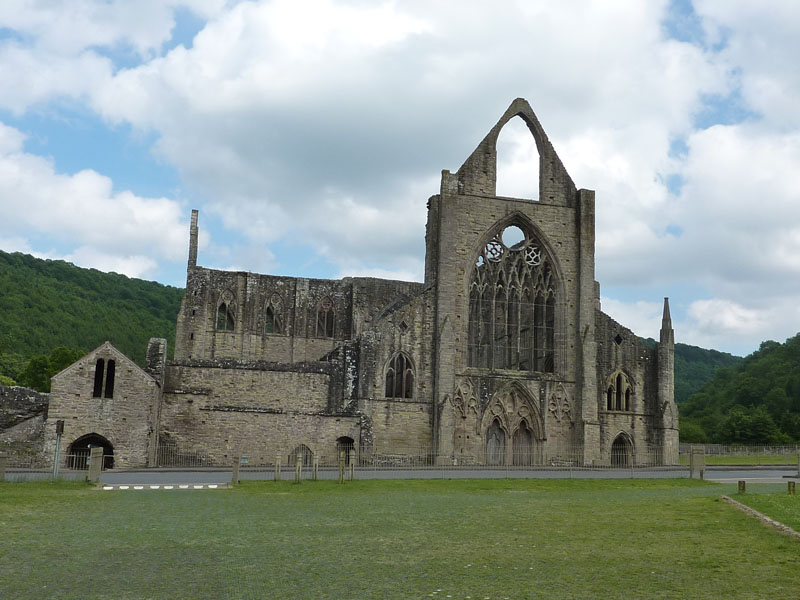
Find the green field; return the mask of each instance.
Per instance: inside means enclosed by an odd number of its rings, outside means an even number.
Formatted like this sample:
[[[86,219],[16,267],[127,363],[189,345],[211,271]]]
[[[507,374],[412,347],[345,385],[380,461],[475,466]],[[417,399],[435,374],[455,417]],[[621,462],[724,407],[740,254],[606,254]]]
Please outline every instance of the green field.
[[[720,466],[727,465],[731,466],[740,465],[746,466],[795,465],[799,464],[797,455],[785,454],[787,455],[740,454],[742,455],[707,455],[705,458],[706,465],[715,465]],[[689,456],[686,454],[681,454],[679,458],[679,463],[685,466],[689,466]]]
[[[684,480],[558,480],[374,481],[302,483],[247,482],[232,490],[104,491],[73,483],[0,483],[0,598],[53,598],[88,599],[179,598],[194,599],[329,598],[333,599],[412,598],[795,598],[800,580],[800,544],[718,499],[732,487]],[[747,491],[777,492],[781,486],[750,486]],[[796,512],[800,498],[787,498],[786,505]]]

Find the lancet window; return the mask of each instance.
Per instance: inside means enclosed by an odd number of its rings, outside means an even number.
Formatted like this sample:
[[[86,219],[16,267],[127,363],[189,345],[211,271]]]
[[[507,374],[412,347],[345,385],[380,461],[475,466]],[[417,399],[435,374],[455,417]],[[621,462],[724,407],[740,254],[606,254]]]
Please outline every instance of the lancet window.
[[[400,352],[394,356],[387,367],[385,381],[385,398],[413,398],[414,376],[414,371],[410,360],[404,353]]]
[[[609,411],[632,411],[632,401],[633,387],[627,376],[620,371],[610,377],[607,385],[606,394],[606,409]]]
[[[324,297],[319,303],[317,307],[316,337],[333,338],[334,334],[335,308],[332,300],[328,297]]]
[[[265,314],[265,334],[284,334],[284,316],[283,303],[281,298],[277,293],[272,295],[267,303]]]
[[[223,302],[219,306],[217,312],[217,317],[216,328],[219,330],[233,331],[235,321],[231,309],[227,303]]]
[[[556,282],[553,270],[539,242],[530,234],[512,224],[496,235],[482,250],[473,269],[470,285],[469,344],[469,366],[484,368],[547,372],[554,372],[554,342],[556,299]]]

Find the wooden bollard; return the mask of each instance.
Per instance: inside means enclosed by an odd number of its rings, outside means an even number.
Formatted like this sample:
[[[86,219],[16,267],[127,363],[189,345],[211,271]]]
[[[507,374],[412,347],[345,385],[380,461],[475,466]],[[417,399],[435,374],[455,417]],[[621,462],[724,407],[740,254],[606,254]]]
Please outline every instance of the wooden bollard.
[[[345,454],[343,450],[339,452],[339,458],[338,462],[339,470],[339,483],[344,483],[345,479]]]
[[[276,458],[275,462],[274,477],[274,481],[280,481],[281,479],[281,455],[277,455]]]
[[[8,457],[7,453],[0,453],[0,482],[4,481],[7,467]]]
[[[739,480],[738,483],[738,493],[741,494],[745,494],[746,492],[746,481],[744,480]]]
[[[312,479],[313,481],[317,481],[318,477],[318,468],[319,460],[316,454],[313,458],[312,467]]]
[[[300,483],[302,478],[302,463],[303,457],[301,452],[298,452],[296,456],[295,475],[295,483]]]
[[[232,459],[232,477],[231,482],[233,486],[239,483],[239,476],[240,460],[241,460],[239,456],[234,456]]]
[[[787,490],[789,495],[796,495],[796,482],[794,481],[788,481],[787,484],[788,490]]]

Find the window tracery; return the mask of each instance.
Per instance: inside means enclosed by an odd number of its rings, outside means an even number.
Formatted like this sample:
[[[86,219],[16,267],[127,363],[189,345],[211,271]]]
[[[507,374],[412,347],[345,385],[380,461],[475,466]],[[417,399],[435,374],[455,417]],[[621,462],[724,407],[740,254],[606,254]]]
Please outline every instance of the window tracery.
[[[617,371],[608,378],[606,386],[606,410],[611,411],[631,411],[634,389],[631,381],[626,374]]]
[[[324,297],[319,303],[317,307],[316,332],[316,337],[331,338],[335,337],[334,336],[335,307],[330,297]]]
[[[533,236],[512,224],[493,237],[482,250],[476,261],[470,282],[469,345],[468,365],[473,367],[548,372],[554,372],[554,340],[556,297],[556,281],[553,271],[540,246]]]
[[[216,330],[233,331],[235,328],[235,300],[231,290],[225,290],[220,296],[219,303],[216,315]]]
[[[275,292],[267,302],[265,313],[265,334],[284,334],[284,317],[283,302],[280,296]]]
[[[399,352],[391,360],[386,370],[385,383],[385,398],[413,398],[414,376],[414,371],[413,366],[409,358],[404,353]]]

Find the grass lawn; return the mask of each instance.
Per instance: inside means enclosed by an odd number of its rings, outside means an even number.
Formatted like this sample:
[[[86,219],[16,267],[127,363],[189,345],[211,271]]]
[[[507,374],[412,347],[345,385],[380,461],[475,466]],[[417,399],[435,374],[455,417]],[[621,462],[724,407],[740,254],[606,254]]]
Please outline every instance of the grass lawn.
[[[783,493],[760,494],[731,494],[732,498],[790,527],[796,531],[800,532],[800,496],[791,496],[784,491]]]
[[[772,465],[798,465],[798,455],[728,455],[716,456],[710,455],[705,457],[706,465],[737,465],[754,466],[763,465],[767,466]],[[679,457],[679,463],[685,466],[689,466],[689,456],[684,454]]]
[[[512,598],[795,598],[800,580],[800,543],[760,524],[757,520],[718,499],[732,487],[684,480],[507,480],[355,481],[342,486],[332,482],[301,483],[249,482],[231,490],[99,491],[78,483],[0,483],[0,598],[132,599],[137,598],[235,599]]]

